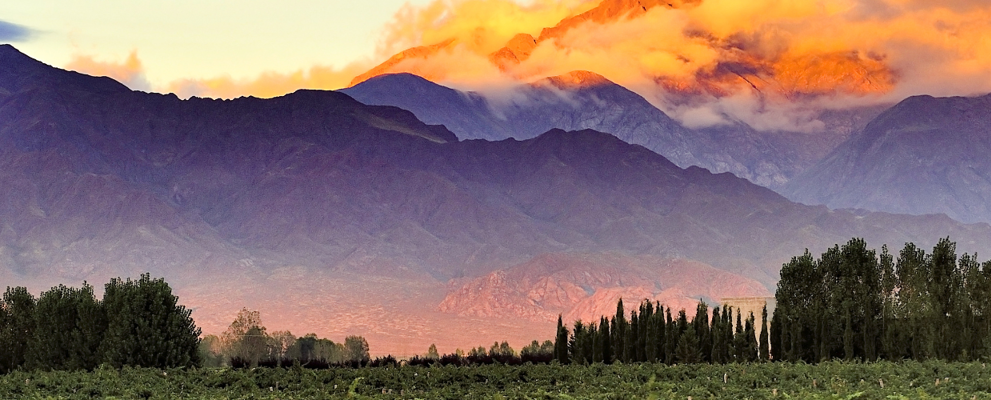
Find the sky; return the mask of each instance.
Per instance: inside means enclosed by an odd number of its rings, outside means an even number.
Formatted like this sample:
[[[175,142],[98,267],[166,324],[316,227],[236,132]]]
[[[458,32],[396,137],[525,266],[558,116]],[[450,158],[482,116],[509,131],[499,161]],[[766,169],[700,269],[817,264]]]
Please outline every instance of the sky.
[[[168,88],[171,83],[182,80],[202,80],[228,77],[236,81],[251,80],[265,73],[291,74],[317,67],[339,70],[353,63],[372,63],[384,28],[404,6],[424,6],[429,0],[217,0],[10,0],[0,2],[0,43],[10,43],[26,54],[54,66],[62,67],[101,63],[141,63],[143,76],[128,85],[143,90]]]
[[[116,79],[137,90],[177,93],[181,97],[198,96],[228,98],[243,96],[274,97],[300,89],[339,89],[381,73],[410,72],[451,87],[499,95],[515,86],[578,70],[592,71],[634,91],[690,128],[742,121],[759,130],[813,131],[822,127],[814,110],[896,102],[912,95],[973,95],[991,93],[991,4],[988,0],[547,0],[379,0],[372,1],[262,0],[86,1],[14,0],[0,3],[0,42],[10,42],[28,55],[55,66]]]

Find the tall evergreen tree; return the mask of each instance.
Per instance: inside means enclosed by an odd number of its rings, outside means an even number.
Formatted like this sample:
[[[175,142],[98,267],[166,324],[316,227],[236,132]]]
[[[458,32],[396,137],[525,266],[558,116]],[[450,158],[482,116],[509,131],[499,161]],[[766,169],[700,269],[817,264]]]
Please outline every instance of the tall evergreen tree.
[[[612,338],[609,320],[604,316],[600,318],[599,330],[598,334],[602,343],[602,362],[609,364],[613,362],[614,359],[612,343],[613,339]]]
[[[722,319],[719,306],[713,307],[711,324],[710,329],[712,342],[709,360],[714,363],[721,364],[726,362],[721,352],[723,343]]]
[[[701,354],[698,337],[696,333],[693,325],[687,325],[686,329],[680,336],[675,351],[676,356],[675,357],[679,363],[691,364],[701,362]]]
[[[665,363],[672,364],[676,362],[675,351],[681,333],[678,328],[678,324],[673,321],[670,307],[668,307],[665,312],[666,316],[665,349]]]
[[[706,303],[700,299],[696,311],[695,315],[692,321],[692,326],[698,339],[700,356],[700,362],[704,362],[709,361],[709,355],[711,354],[712,342],[708,317],[708,307]]]
[[[785,359],[785,354],[783,353],[784,345],[783,332],[779,316],[776,312],[771,318],[769,333],[770,338],[769,343],[769,359],[773,361],[781,361]]]
[[[735,362],[745,362],[747,353],[746,347],[747,345],[747,340],[744,333],[744,327],[741,316],[740,311],[737,309],[735,328],[733,336],[733,358]]]
[[[613,338],[612,345],[615,359],[624,363],[631,361],[626,357],[625,348],[626,350],[628,331],[628,323],[626,319],[626,315],[622,299],[621,297],[617,304],[617,310],[614,319],[615,325],[611,331],[611,334]]]
[[[557,325],[557,332],[554,344],[554,359],[563,364],[568,364],[570,360],[569,357],[569,333],[567,328],[563,324],[562,317],[560,314]]]
[[[762,309],[762,324],[760,332],[759,345],[759,361],[768,361],[770,358],[770,354],[769,350],[770,346],[769,341],[769,337],[767,320],[768,316],[767,308],[766,303]]]

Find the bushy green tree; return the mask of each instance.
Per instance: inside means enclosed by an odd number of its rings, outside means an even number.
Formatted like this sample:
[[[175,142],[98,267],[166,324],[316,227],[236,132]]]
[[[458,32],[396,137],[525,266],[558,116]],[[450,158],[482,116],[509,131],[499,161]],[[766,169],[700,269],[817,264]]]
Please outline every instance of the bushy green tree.
[[[105,362],[118,367],[122,365],[163,368],[199,365],[201,360],[198,352],[200,331],[191,317],[191,311],[178,303],[178,298],[172,294],[172,288],[161,278],[152,279],[149,274],[142,274],[139,280],[115,278],[105,285],[103,304],[108,317],[108,324],[102,347]]]
[[[84,283],[83,288],[73,288],[59,285],[41,294],[34,311],[35,326],[28,348],[27,366],[48,370],[57,369],[75,370],[95,368],[101,361],[100,347],[107,329],[107,319],[103,309],[96,299],[92,287]]]
[[[0,328],[0,353],[0,373],[6,373],[25,365],[28,346],[33,334],[35,325],[34,318],[34,312],[36,305],[36,300],[25,287],[7,287],[2,300],[2,311],[4,322]]]

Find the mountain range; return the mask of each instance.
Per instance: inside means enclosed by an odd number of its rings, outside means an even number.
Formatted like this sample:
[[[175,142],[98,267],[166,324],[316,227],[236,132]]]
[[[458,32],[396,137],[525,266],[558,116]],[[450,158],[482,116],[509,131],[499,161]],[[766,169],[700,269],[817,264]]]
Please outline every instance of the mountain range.
[[[397,106],[410,111],[427,123],[444,125],[462,139],[502,140],[507,138],[528,139],[554,128],[569,130],[591,129],[612,134],[629,143],[638,144],[666,157],[680,167],[699,166],[714,172],[729,172],[766,187],[780,188],[794,176],[815,163],[883,110],[884,106],[855,107],[844,111],[822,111],[817,119],[824,124],[820,132],[758,131],[742,122],[691,129],[674,120],[641,96],[592,72],[576,71],[560,76],[552,77],[502,90],[496,95],[460,91],[445,87],[408,73],[388,74],[369,78],[343,92],[366,104]]]
[[[114,81],[61,70],[39,63],[9,46],[0,46],[0,188],[0,281],[4,285],[28,285],[36,292],[56,283],[98,282],[148,271],[169,280],[207,333],[220,333],[242,306],[261,310],[272,330],[315,331],[323,336],[362,334],[377,353],[423,352],[432,341],[445,351],[510,339],[515,346],[551,336],[554,315],[588,316],[612,306],[620,295],[656,299],[675,304],[733,296],[767,296],[782,263],[808,248],[816,250],[860,236],[873,245],[913,242],[924,248],[948,235],[958,242],[960,252],[982,250],[991,245],[991,225],[961,223],[942,215],[905,215],[837,210],[795,203],[776,193],[730,173],[714,173],[696,166],[684,168],[647,148],[595,130],[548,129],[524,139],[462,140],[444,126],[423,123],[415,114],[397,107],[366,105],[341,92],[303,90],[277,98],[218,100],[135,92]],[[565,83],[552,79],[533,88],[539,90]],[[629,95],[606,83],[602,92]]]

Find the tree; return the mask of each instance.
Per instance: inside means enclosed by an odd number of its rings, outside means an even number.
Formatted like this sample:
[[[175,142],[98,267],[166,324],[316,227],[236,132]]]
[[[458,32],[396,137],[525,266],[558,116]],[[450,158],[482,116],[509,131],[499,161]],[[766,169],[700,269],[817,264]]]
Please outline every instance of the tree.
[[[221,337],[227,356],[232,359],[240,359],[254,366],[268,353],[267,345],[268,336],[260,318],[260,312],[243,308]]]
[[[353,336],[346,336],[344,344],[347,361],[353,361],[361,363],[366,363],[370,360],[369,347],[368,343],[363,337],[351,335]]]
[[[288,357],[290,348],[296,342],[296,338],[290,331],[276,331],[268,336],[268,345],[267,345],[269,352],[268,358],[274,360],[278,360],[280,361]]]
[[[95,298],[92,287],[84,283],[83,287],[78,289],[59,285],[41,294],[36,307],[34,318],[36,325],[30,342],[28,363],[30,367],[49,370],[54,369],[66,369],[70,370],[95,368],[101,362],[100,347],[107,328],[106,317],[101,306]]]
[[[708,317],[708,307],[706,303],[700,299],[697,308],[695,316],[693,319],[692,324],[699,343],[700,358],[699,361],[708,361],[712,350],[712,340]]]
[[[769,348],[769,339],[767,315],[767,308],[766,303],[762,309],[762,324],[760,332],[759,347],[759,359],[762,361],[767,361],[770,359]]]
[[[428,349],[426,354],[426,358],[432,360],[436,360],[440,358],[440,355],[437,348],[435,344],[431,344]],[[539,346],[536,341],[533,341],[532,345],[534,345],[539,348]]]
[[[682,333],[679,339],[675,350],[676,358],[679,363],[684,363],[691,364],[701,362],[701,354],[698,337],[696,333],[693,325],[688,325],[687,329]]]
[[[108,323],[102,349],[105,361],[115,366],[129,365],[139,367],[169,368],[184,366],[197,366],[201,362],[198,351],[200,330],[193,321],[190,310],[179,304],[170,287],[162,278],[152,279],[149,274],[142,274],[139,280],[114,278],[106,284],[103,302],[108,318]]]
[[[2,300],[2,309],[5,321],[0,330],[0,343],[4,344],[0,349],[0,373],[6,373],[25,365],[28,345],[34,334],[35,325],[34,312],[36,305],[36,300],[25,287],[7,287]]]
[[[562,316],[560,314],[557,324],[557,331],[554,344],[554,359],[563,364],[569,363],[569,333],[567,328],[563,324]]]
[[[225,361],[223,353],[223,349],[220,338],[215,335],[206,335],[200,340],[199,350],[200,358],[204,367],[220,367],[224,365]]]

